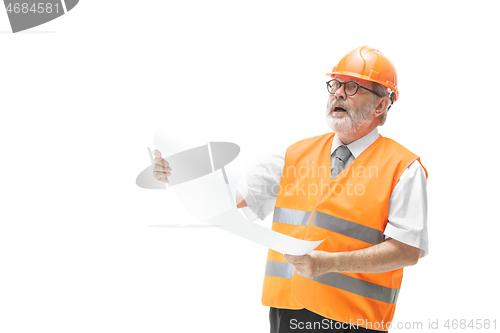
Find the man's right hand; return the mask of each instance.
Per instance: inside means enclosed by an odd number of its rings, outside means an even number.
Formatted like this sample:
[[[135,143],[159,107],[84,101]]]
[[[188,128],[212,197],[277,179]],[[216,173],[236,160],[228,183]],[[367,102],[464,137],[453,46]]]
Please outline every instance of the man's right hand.
[[[165,183],[169,183],[167,177],[171,175],[170,170],[171,172],[171,169],[167,161],[161,157],[161,153],[157,150],[153,150],[154,160],[154,165],[153,174],[156,179]]]

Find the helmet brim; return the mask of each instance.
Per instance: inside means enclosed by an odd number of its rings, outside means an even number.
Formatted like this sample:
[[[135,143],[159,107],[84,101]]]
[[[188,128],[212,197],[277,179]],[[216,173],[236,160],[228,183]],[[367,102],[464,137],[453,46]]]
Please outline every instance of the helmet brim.
[[[326,73],[326,75],[332,78],[336,75],[342,75],[351,77],[368,81],[381,84],[382,85],[387,88],[392,89],[390,90],[394,92],[394,101],[396,101],[399,97],[399,93],[397,89],[394,85],[390,83],[384,84],[373,79],[367,76],[358,74],[359,73],[345,72],[329,72],[331,73]]]

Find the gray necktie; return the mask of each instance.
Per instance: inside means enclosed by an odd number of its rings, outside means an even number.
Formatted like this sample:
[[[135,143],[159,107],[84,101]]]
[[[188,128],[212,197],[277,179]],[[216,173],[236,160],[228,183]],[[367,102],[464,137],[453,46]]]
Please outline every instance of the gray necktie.
[[[331,156],[332,162],[331,179],[333,180],[345,167],[347,161],[351,155],[351,154],[350,150],[346,147],[347,146],[341,145],[332,153],[332,158]]]

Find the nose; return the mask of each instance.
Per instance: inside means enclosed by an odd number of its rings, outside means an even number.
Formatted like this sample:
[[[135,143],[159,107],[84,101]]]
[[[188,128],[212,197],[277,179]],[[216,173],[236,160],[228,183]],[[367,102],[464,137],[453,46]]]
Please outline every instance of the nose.
[[[345,84],[342,84],[340,88],[334,93],[336,99],[339,99],[346,100],[347,96],[345,92]]]

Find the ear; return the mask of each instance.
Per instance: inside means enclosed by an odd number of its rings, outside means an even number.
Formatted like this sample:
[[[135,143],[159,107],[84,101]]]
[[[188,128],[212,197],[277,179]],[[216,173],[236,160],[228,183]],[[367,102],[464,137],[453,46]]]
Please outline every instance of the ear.
[[[390,104],[390,99],[387,97],[382,97],[378,99],[375,104],[375,116],[378,117],[384,113]]]

